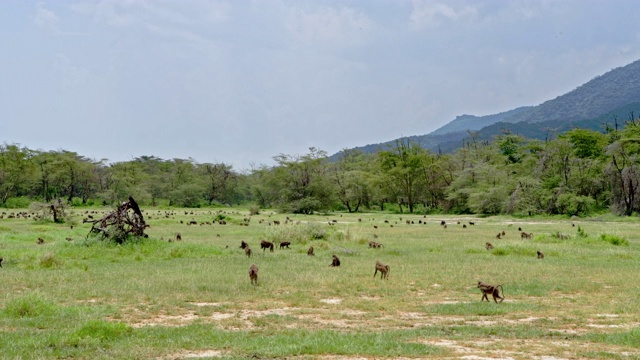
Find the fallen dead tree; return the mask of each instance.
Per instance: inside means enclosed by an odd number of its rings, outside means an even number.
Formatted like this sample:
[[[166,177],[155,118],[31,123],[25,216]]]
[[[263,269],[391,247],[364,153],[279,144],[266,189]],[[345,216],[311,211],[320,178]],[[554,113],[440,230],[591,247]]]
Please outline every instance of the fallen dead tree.
[[[148,226],[145,222],[144,217],[136,201],[131,196],[127,201],[118,206],[118,208],[100,219],[92,220],[85,219],[84,222],[88,222],[93,224],[87,237],[92,234],[101,234],[103,239],[106,238],[113,240],[118,243],[122,243],[131,236],[142,237],[149,237],[143,232]]]

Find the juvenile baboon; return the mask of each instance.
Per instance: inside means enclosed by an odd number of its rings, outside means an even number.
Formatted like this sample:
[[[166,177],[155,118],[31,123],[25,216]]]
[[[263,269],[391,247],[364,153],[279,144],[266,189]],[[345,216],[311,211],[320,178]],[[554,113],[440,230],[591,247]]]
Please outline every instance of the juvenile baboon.
[[[182,239],[181,235],[182,234],[178,233],[176,235],[176,241],[181,241]]]
[[[334,254],[332,260],[332,262],[330,266],[335,267],[341,266],[340,265],[340,261],[338,257]]]
[[[485,248],[488,250],[492,250],[494,247],[490,242],[486,242]]]
[[[290,248],[289,245],[290,247],[290,242],[284,241],[286,242],[279,242],[281,243],[279,245],[280,249],[286,248],[284,247],[289,248]]]
[[[244,249],[248,247],[248,243],[244,242],[246,241],[241,241],[241,243],[240,248],[243,249]]]
[[[540,259],[544,259],[544,253],[542,251],[538,250],[537,251],[537,258]]]
[[[501,284],[495,286],[484,283],[482,281],[478,281],[477,287],[480,289],[483,295],[481,301],[487,300],[487,302],[490,302],[487,295],[491,294],[495,302],[498,303],[497,299],[499,298],[501,303],[504,299],[504,292]],[[500,292],[502,292],[502,296],[500,296]]]
[[[244,250],[247,257],[251,257],[252,249],[251,251],[250,247],[246,246]]]
[[[40,238],[38,238],[37,243],[38,244],[44,244],[44,239]]]
[[[249,269],[249,275],[251,283],[251,284],[256,285],[257,285],[258,281],[258,267],[254,264],[252,264]]]
[[[387,279],[390,269],[389,265],[382,264],[380,261],[376,261],[374,275],[374,279],[376,276],[378,271],[380,271],[381,275],[381,279]]]
[[[307,254],[310,256],[315,256],[314,251],[314,249],[312,245],[308,250]]]
[[[265,240],[261,240],[261,248],[263,249],[263,253],[267,248],[271,250],[269,251],[272,252],[274,251],[274,244]]]

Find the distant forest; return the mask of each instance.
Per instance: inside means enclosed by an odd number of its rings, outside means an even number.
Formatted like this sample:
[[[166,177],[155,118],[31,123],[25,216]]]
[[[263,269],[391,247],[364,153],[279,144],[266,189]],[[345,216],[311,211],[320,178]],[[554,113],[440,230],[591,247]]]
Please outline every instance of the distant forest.
[[[531,215],[538,214],[559,214],[579,216],[608,211],[627,216],[636,214],[640,207],[640,119],[633,119],[623,129],[609,129],[605,132],[576,128],[547,140],[529,139],[506,131],[488,140],[471,131],[463,147],[446,154],[429,151],[407,139],[397,141],[386,149],[370,154],[346,149],[332,161],[322,149],[310,148],[307,154],[294,156],[282,154],[274,156],[275,166],[262,166],[241,174],[226,163],[198,163],[190,159],[165,160],[152,156],[142,156],[126,162],[107,163],[90,159],[71,151],[50,151],[32,150],[19,144],[0,145],[0,207],[28,207],[32,202],[47,203],[60,199],[74,206],[116,205],[132,196],[142,205],[168,207],[194,207],[240,205],[256,208],[274,208],[284,212],[305,213],[332,211],[354,212],[376,210],[416,213],[461,213]]]

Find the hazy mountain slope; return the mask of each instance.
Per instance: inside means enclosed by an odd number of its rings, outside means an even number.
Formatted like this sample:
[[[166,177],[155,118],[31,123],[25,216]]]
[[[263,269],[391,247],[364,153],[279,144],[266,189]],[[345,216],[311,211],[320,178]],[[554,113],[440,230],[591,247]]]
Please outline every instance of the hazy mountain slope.
[[[521,107],[500,113],[486,116],[463,115],[429,134],[411,136],[407,137],[425,148],[434,151],[450,152],[460,147],[469,130],[478,131],[480,136],[487,139],[499,133],[504,129],[527,137],[543,139],[551,133],[560,133],[576,127],[584,127],[596,130],[603,130],[602,124],[607,121],[613,126],[613,120],[616,115],[622,125],[632,111],[640,115],[640,59],[628,65],[614,69],[589,81],[570,92],[536,106]],[[397,140],[392,140],[384,143],[372,144],[355,148],[367,153],[389,148]]]

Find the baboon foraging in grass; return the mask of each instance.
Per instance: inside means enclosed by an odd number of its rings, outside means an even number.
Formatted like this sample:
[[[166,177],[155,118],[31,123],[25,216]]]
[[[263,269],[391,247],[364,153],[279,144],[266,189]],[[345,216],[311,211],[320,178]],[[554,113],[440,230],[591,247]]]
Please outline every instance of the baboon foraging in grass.
[[[271,250],[269,251],[272,252],[274,251],[274,244],[265,240],[261,240],[261,248],[263,249],[263,253],[267,248]]]
[[[332,260],[332,262],[330,266],[335,267],[339,267],[340,265],[340,261],[338,257],[334,254]]]
[[[469,225],[475,225],[475,222],[469,222]]]
[[[494,247],[490,242],[486,242],[485,248],[488,250],[492,250]]]
[[[497,299],[499,298],[501,303],[504,299],[504,292],[501,284],[495,286],[484,283],[482,281],[478,281],[477,287],[480,289],[483,295],[481,301],[487,300],[487,302],[490,302],[487,295],[491,294],[495,302],[498,303]],[[499,294],[502,293],[502,296]]]
[[[463,224],[463,228],[466,228],[467,227],[466,224]]]
[[[38,244],[44,244],[44,239],[40,238],[38,238],[37,243]]]
[[[533,237],[533,233],[531,233],[521,232],[521,239],[532,239]]]
[[[501,234],[503,236],[505,236],[506,235],[505,231],[502,231]]]
[[[181,235],[182,234],[178,233],[176,235],[176,241],[181,241],[182,239]]]
[[[443,219],[440,224],[442,226],[446,225],[446,223]]]
[[[369,248],[381,248],[383,245],[380,243],[374,241],[370,241],[368,245],[369,245]]]
[[[537,251],[537,259],[544,259],[544,253],[542,251],[538,250]]]
[[[2,267],[3,258],[1,256],[0,259],[0,267]]]
[[[252,249],[251,251],[250,247],[247,246],[244,250],[247,257],[251,257]]]
[[[258,281],[258,267],[254,264],[252,264],[249,269],[249,274],[250,280],[252,285],[257,285]]]
[[[314,251],[314,249],[312,245],[308,250],[307,253],[310,256],[315,256]]]
[[[380,261],[376,261],[374,275],[374,279],[376,276],[378,271],[380,271],[381,275],[381,279],[387,279],[390,269],[389,265],[382,264]]]
[[[241,243],[240,248],[242,249],[246,249],[248,247],[248,243],[244,242],[246,241],[241,241]]]
[[[286,247],[287,248],[291,248],[289,247],[291,243],[286,241],[284,242],[280,242],[279,246],[281,250],[282,249]]]
[[[499,232],[496,236],[496,239],[501,239],[501,235]]]

